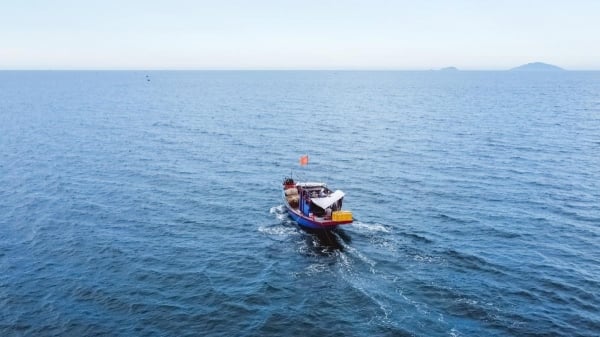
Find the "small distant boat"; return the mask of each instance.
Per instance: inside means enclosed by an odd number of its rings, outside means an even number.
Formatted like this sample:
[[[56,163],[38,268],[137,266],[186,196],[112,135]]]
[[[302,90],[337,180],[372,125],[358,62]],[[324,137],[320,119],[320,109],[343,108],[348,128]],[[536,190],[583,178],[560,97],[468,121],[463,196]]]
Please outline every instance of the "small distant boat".
[[[301,226],[312,229],[333,229],[340,225],[345,225],[353,222],[352,212],[346,210],[342,210],[342,202],[345,195],[341,190],[332,191],[327,187],[325,183],[315,182],[296,182],[291,178],[286,178],[283,182],[283,200],[290,216]]]

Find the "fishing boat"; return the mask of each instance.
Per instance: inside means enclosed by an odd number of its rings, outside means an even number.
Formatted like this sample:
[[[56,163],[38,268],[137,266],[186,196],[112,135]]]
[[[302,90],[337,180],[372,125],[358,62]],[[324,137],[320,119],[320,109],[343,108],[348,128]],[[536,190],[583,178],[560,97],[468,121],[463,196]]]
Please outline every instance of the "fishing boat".
[[[340,225],[345,225],[353,222],[352,212],[346,210],[342,210],[342,202],[345,195],[343,191],[339,190],[332,191],[327,187],[325,183],[317,182],[296,182],[291,178],[286,178],[283,182],[283,200],[290,216],[301,226],[312,229],[333,229]]]

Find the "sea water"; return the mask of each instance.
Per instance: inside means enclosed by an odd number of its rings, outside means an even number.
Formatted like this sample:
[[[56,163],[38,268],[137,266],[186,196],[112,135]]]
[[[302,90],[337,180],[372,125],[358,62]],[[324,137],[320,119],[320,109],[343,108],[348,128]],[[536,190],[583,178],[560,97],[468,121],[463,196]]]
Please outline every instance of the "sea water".
[[[52,71],[46,72],[0,71],[0,336],[598,336],[600,332],[600,72],[518,72],[186,71]],[[281,197],[281,181],[291,173],[297,179],[328,182],[330,188],[345,191],[344,207],[353,211],[356,222],[332,233],[305,233],[286,216]],[[298,158],[309,154],[309,165],[300,168]]]

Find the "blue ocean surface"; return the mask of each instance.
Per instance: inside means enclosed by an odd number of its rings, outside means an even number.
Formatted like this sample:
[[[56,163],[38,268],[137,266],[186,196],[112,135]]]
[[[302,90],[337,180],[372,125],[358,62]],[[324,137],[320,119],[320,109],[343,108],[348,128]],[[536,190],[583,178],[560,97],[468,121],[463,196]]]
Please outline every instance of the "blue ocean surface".
[[[211,71],[0,71],[0,336],[600,336],[600,72],[523,72]],[[284,212],[280,183],[292,170],[295,178],[323,182],[346,193],[344,207],[353,211],[356,222],[328,234],[303,232]],[[298,158],[308,153],[310,164],[300,168]]]

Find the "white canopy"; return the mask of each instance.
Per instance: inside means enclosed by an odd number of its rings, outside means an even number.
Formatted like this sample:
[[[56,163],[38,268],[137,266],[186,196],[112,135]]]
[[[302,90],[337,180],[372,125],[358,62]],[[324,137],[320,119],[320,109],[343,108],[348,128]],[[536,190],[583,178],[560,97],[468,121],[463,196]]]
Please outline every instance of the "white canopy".
[[[315,187],[326,187],[326,185],[325,183],[315,182],[302,182],[295,184],[298,186],[306,188]]]
[[[311,198],[312,202],[318,206],[324,209],[325,209],[333,204],[345,196],[344,191],[343,193],[341,190],[337,190],[334,192],[327,197]]]

